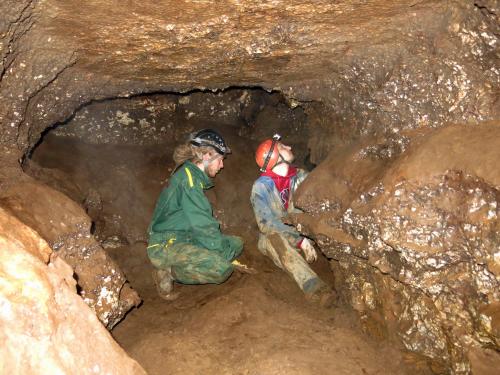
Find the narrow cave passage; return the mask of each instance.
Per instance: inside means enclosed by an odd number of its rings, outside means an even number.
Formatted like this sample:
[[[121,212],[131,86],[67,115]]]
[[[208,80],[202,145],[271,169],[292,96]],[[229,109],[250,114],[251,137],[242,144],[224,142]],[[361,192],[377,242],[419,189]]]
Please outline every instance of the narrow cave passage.
[[[426,373],[462,375],[496,375],[500,366],[500,140],[499,0],[228,1],[4,0],[0,4],[0,276],[0,372],[12,374],[145,374],[144,367],[151,373],[253,374]],[[225,167],[206,194],[225,233],[240,235],[246,242],[241,261],[259,270],[257,275],[234,273],[223,285],[175,286],[181,297],[170,304],[158,298],[151,277],[151,265],[145,255],[146,231],[157,197],[172,177],[172,151],[191,132],[208,126],[222,133],[234,152],[224,161]],[[321,256],[312,268],[339,293],[340,307],[328,311],[307,303],[293,280],[257,250],[257,230],[249,199],[251,185],[259,173],[252,156],[259,141],[277,132],[293,147],[297,165],[312,170],[292,198],[304,212],[287,217],[302,235],[315,241]],[[280,251],[287,256],[305,264],[299,253]],[[316,282],[311,289],[331,292],[327,285]]]
[[[132,288],[138,292],[144,302],[113,329],[112,334],[119,344],[151,374],[292,374],[415,373],[416,361],[380,337],[378,341],[362,333],[355,314],[345,306],[327,310],[308,303],[292,279],[257,250],[258,231],[249,200],[251,186],[259,172],[254,160],[254,150],[259,141],[278,132],[293,148],[298,166],[310,170],[308,143],[308,118],[301,107],[291,108],[280,94],[257,89],[234,88],[218,93],[196,92],[184,95],[160,94],[96,102],[82,108],[68,121],[47,132],[25,166],[25,172],[64,193],[83,206],[93,222],[92,234],[125,274]],[[226,158],[224,170],[215,178],[215,187],[207,192],[223,232],[244,237],[245,244],[242,261],[258,270],[257,275],[244,275],[236,272],[222,285],[174,285],[181,297],[169,303],[158,297],[151,277],[152,267],[146,255],[147,228],[157,197],[167,182],[173,168],[172,150],[191,131],[210,126],[222,133],[234,152]],[[333,276],[326,258],[321,256],[312,268],[327,282],[333,284]],[[426,366],[418,371],[426,373]]]

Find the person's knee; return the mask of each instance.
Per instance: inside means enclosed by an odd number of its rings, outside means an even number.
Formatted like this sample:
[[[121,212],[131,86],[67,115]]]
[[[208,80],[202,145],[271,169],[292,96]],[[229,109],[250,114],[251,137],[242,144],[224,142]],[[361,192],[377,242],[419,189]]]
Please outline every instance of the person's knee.
[[[229,263],[226,264],[228,265],[225,265],[218,270],[213,276],[213,282],[216,284],[221,284],[227,280],[229,278],[233,271],[233,266]]]
[[[225,235],[225,236],[231,247],[235,249],[244,247],[243,246],[243,240],[241,237],[232,235]]]
[[[192,267],[192,265],[172,265],[172,275],[175,281],[185,284],[195,285],[196,284],[220,284],[226,281],[233,271],[233,267],[230,262],[228,262],[220,258],[217,262],[211,262],[209,267],[206,263],[202,266]]]

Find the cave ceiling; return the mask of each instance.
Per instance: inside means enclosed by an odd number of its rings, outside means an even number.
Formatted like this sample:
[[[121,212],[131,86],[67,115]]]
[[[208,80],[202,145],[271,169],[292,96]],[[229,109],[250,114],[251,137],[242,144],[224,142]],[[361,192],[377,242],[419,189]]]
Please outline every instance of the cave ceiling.
[[[410,33],[424,27],[438,27],[440,23],[431,14],[442,16],[447,12],[446,2],[426,1],[327,1],[161,1],[90,1],[46,0],[42,4],[40,26],[46,39],[43,48],[49,47],[73,53],[74,68],[93,76],[146,88],[185,90],[196,88],[223,88],[231,85],[282,88],[288,84],[332,76],[332,66],[342,65],[371,46],[388,46],[393,38],[401,42],[400,33]]]
[[[154,93],[184,93],[196,90],[220,90],[232,87],[249,87],[282,92],[292,107],[306,103],[322,103],[331,109],[316,117],[323,121],[347,124],[352,134],[368,133],[377,127],[392,127],[407,124],[439,126],[450,121],[479,121],[493,117],[498,79],[494,56],[498,26],[494,16],[498,7],[492,1],[382,0],[354,1],[146,1],[4,0],[0,6],[0,145],[8,159],[15,164],[34,146],[46,129],[68,120],[78,109],[94,101]]]

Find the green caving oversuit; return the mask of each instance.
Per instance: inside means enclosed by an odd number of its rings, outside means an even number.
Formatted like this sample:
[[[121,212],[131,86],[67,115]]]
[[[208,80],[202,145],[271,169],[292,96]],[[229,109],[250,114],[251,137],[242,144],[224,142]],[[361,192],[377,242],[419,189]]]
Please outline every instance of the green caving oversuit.
[[[229,277],[233,270],[231,262],[239,256],[243,248],[243,242],[240,237],[225,235],[221,233],[219,222],[213,217],[212,208],[203,190],[213,187],[211,179],[197,166],[188,161],[183,164],[172,176],[167,187],[160,194],[149,229],[148,257],[156,268],[163,269],[171,268],[174,279],[180,283],[189,284],[222,283]]]

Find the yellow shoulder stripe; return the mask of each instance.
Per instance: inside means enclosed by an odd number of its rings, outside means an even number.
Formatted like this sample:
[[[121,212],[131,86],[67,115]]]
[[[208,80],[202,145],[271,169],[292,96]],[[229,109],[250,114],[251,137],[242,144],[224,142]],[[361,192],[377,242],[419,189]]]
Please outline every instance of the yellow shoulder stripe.
[[[175,238],[170,238],[165,245],[165,249],[166,248],[170,245],[171,245],[175,242],[176,238],[174,237]],[[156,243],[158,244],[154,244],[147,247],[147,249],[159,246],[162,246],[162,244]]]
[[[188,177],[190,187],[194,187],[193,179],[190,171],[187,167],[185,167],[185,171]]]

